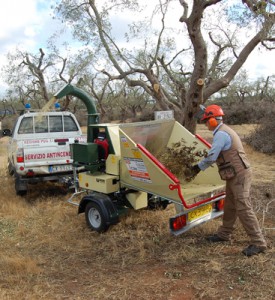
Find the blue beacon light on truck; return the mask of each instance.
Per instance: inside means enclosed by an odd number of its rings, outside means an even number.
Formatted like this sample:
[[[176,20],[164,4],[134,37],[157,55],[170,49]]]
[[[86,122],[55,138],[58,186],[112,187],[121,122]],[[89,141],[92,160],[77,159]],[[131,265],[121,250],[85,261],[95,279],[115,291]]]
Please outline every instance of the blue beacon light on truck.
[[[26,103],[25,105],[25,109],[28,111],[30,111],[31,107],[30,103]]]

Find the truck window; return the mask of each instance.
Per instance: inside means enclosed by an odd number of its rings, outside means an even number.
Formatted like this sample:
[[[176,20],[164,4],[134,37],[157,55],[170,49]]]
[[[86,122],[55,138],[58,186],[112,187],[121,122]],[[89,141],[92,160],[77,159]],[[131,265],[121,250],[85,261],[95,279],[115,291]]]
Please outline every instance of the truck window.
[[[50,132],[63,132],[62,117],[63,116],[50,116],[49,119],[49,124]]]
[[[64,116],[64,130],[65,132],[74,131],[78,131],[78,127],[74,120],[71,116]]]
[[[35,124],[35,133],[44,133],[48,132],[48,120],[47,116],[38,116],[34,118]]]
[[[31,117],[26,117],[22,119],[20,126],[18,130],[18,134],[29,134],[33,133],[33,118]]]

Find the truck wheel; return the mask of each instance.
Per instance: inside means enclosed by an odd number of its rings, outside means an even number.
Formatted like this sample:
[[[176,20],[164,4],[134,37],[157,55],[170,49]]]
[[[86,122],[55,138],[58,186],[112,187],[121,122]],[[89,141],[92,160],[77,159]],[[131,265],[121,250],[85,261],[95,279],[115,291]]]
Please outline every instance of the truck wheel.
[[[16,177],[15,182],[15,190],[17,195],[21,196],[25,196],[27,193],[27,188],[26,183],[22,182],[23,181],[19,179],[21,178]]]
[[[24,197],[22,196],[25,196],[27,194],[27,190],[18,190],[17,192],[16,190],[16,195]]]
[[[85,216],[87,225],[93,230],[97,232],[102,233],[108,230],[109,226],[106,221],[106,219],[102,210],[99,205],[93,202],[89,202],[86,206],[85,211]]]
[[[11,162],[9,160],[8,165],[8,173],[11,177],[14,173],[14,170],[13,170]]]

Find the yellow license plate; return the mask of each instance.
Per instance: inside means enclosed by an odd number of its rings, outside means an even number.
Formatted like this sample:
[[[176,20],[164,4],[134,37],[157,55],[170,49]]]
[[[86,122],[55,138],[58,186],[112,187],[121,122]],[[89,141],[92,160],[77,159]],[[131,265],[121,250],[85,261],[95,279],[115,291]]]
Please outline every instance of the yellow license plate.
[[[207,205],[200,207],[188,213],[188,221],[191,222],[204,216],[210,213],[211,213],[212,209],[212,204],[207,204]]]

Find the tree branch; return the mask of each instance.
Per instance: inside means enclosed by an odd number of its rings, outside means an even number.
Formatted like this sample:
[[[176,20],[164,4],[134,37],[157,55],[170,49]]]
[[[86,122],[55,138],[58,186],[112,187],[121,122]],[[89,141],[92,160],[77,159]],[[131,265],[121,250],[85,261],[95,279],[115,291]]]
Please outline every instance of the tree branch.
[[[129,62],[125,59],[117,46],[108,34],[104,31],[100,16],[96,7],[94,0],[89,0],[90,7],[91,7],[95,15],[96,21],[97,22],[94,21],[89,9],[86,10],[86,11],[90,17],[91,21],[95,23],[98,29],[98,32],[101,40],[103,44],[109,58],[113,64],[120,74],[124,72],[123,71],[118,63],[115,59],[107,42],[104,35],[110,40],[115,47],[118,52],[118,53],[125,63],[130,67]]]
[[[243,65],[250,54],[261,41],[262,41],[269,30],[267,30],[266,26],[271,27],[273,23],[269,23],[262,27],[262,28],[247,44],[240,53],[238,57],[229,70],[223,77],[216,81],[212,83],[205,89],[204,94],[204,95],[206,99],[212,95],[214,93],[223,88],[228,86],[230,82],[235,76],[239,70]]]
[[[166,10],[164,13],[163,8],[163,7],[161,4],[161,14],[162,12],[161,24],[162,24],[160,32],[158,36],[158,39],[155,53],[153,58],[151,62],[150,63],[148,68],[151,69],[155,63],[157,59],[161,44],[161,41],[162,35],[165,29],[165,24],[164,19],[165,21],[165,15],[167,11],[167,7],[166,5]]]
[[[63,58],[59,56],[59,57],[62,61],[62,67],[59,73],[59,75],[60,79],[66,83],[68,83],[66,79],[63,77],[63,73],[65,69],[67,61],[67,58]]]
[[[205,1],[204,8],[206,8],[212,5],[217,4],[217,3],[223,1],[221,0],[207,0],[209,1]]]
[[[211,32],[209,32],[209,37],[213,44],[218,47],[218,49],[214,57],[211,65],[208,72],[211,78],[211,74],[215,72],[215,71],[219,65],[220,64],[221,64],[220,60],[221,54],[222,56],[223,51],[230,47],[232,45],[225,44],[223,47],[221,44],[214,40],[214,39]]]
[[[179,0],[180,4],[183,8],[183,13],[179,20],[181,22],[185,22],[187,21],[188,11],[188,3],[184,0]]]
[[[273,47],[268,46],[265,42],[265,41],[269,41],[274,42],[275,40],[275,39],[270,39],[266,40],[261,42],[261,43],[266,49],[270,50],[274,50],[275,48],[275,46]]]

